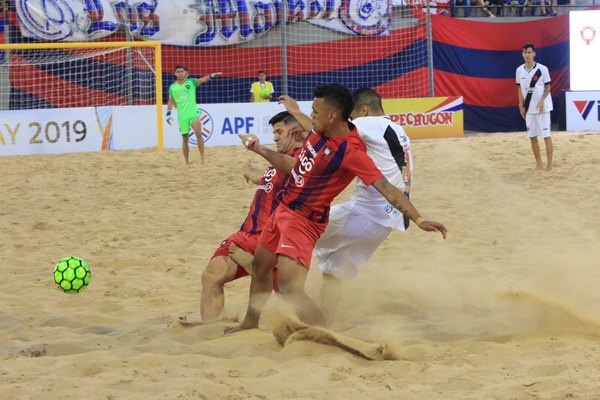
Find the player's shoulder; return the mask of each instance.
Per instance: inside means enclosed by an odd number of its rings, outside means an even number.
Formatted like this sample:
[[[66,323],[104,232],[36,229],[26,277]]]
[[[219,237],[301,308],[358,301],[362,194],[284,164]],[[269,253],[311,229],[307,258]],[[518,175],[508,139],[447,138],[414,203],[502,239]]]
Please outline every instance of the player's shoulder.
[[[404,131],[403,127],[396,123],[392,122],[388,116],[369,116],[365,117],[361,117],[357,118],[352,121],[357,128],[360,138],[381,138],[387,131],[392,130],[399,136],[406,136],[406,132]]]

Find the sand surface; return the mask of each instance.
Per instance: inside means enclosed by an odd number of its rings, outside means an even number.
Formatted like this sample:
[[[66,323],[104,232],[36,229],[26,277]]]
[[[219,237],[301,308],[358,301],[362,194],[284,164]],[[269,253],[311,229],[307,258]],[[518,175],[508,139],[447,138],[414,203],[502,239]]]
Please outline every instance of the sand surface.
[[[423,215],[448,225],[449,239],[412,228],[406,233],[393,233],[379,249],[363,273],[345,285],[341,309],[330,329],[349,338],[387,347],[396,360],[370,361],[339,348],[304,340],[291,341],[283,348],[271,332],[282,320],[280,301],[272,295],[258,329],[225,336],[222,331],[246,310],[249,278],[227,285],[224,321],[204,326],[184,327],[176,321],[179,316],[199,317],[200,275],[217,245],[242,224],[255,188],[241,177],[240,166],[248,159],[263,164],[257,156],[239,147],[207,148],[207,163],[200,166],[195,150],[190,156],[194,163],[187,168],[178,149],[0,157],[0,258],[3,272],[0,287],[0,399],[266,399],[406,399],[410,400],[459,399],[600,399],[600,133],[555,133],[555,170],[537,172],[525,133],[475,135],[462,139],[413,142],[416,169],[411,198]],[[83,257],[94,273],[89,288],[77,295],[62,294],[54,286],[51,275],[55,262],[67,255]],[[320,282],[318,268],[311,269],[306,291],[317,298]]]

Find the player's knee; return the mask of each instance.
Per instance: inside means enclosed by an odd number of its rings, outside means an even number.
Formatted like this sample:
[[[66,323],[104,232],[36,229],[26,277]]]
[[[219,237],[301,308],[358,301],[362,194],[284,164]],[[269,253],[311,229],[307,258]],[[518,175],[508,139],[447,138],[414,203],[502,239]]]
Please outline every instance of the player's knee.
[[[259,279],[264,279],[270,276],[271,276],[274,265],[270,265],[269,263],[263,263],[259,261],[253,259],[252,264],[252,275]]]
[[[301,283],[297,280],[279,276],[278,281],[279,294],[285,297],[293,297],[299,294],[304,293],[304,282]]]
[[[226,265],[220,265],[224,263],[210,262],[203,272],[201,276],[202,287],[204,288],[213,287],[218,285],[223,286],[227,281],[227,270]]]

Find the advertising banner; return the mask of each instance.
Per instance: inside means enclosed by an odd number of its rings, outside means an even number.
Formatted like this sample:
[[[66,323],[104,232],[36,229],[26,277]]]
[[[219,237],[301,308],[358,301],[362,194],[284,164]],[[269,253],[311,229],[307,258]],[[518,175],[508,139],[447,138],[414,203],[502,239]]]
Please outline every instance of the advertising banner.
[[[575,91],[580,90],[600,90],[600,74],[597,73],[600,69],[600,9],[595,10],[569,11],[570,49],[570,89]]]
[[[566,123],[566,129],[570,131],[578,131],[593,130],[600,131],[600,91],[565,91]]]
[[[40,40],[65,41],[90,41],[109,36],[125,27],[136,39],[159,41],[166,44],[189,46],[219,46],[243,43],[264,35],[279,25],[306,22],[331,30],[353,35],[370,36],[388,35],[392,9],[391,0],[315,0],[311,1],[287,0],[17,0],[16,6],[20,29],[23,36]]]
[[[0,155],[45,154],[108,150],[130,150],[158,146],[158,132],[155,106],[112,106],[83,108],[0,111]],[[236,103],[199,105],[203,139],[207,147],[241,145],[237,134],[256,134],[262,144],[273,144],[273,135],[269,121],[272,116],[284,110],[283,106],[275,102],[265,103]],[[391,119],[402,126],[411,139],[458,137],[463,137],[462,97],[445,97],[441,98],[428,98],[383,100],[384,109]],[[175,109],[173,113],[173,124],[169,125],[163,121],[163,142],[165,148],[181,148],[181,138]],[[579,117],[594,118],[597,124],[600,111],[598,100],[589,100],[583,107]],[[311,114],[312,101],[298,102],[301,110],[307,115]],[[192,130],[189,140],[193,147],[198,143]],[[574,107],[582,107],[581,102],[573,101]],[[164,115],[168,106],[164,105],[162,111]],[[596,92],[596,97],[600,99],[600,92]]]
[[[45,154],[107,150],[129,150],[153,147],[157,147],[158,137],[156,106],[114,106],[108,107],[5,111],[0,111],[0,155]],[[240,103],[199,105],[203,130],[203,138],[207,147],[240,145],[239,133],[252,133],[257,135],[262,144],[273,144],[273,135],[269,121],[272,116],[284,110],[283,106],[273,103]],[[163,140],[165,148],[181,148],[181,138],[175,109],[173,125],[168,125],[165,121],[163,128]],[[298,102],[304,113],[310,114],[312,101]],[[190,143],[195,146],[197,142],[193,130],[190,134]],[[163,116],[166,111],[166,104],[163,108]]]
[[[95,151],[101,149],[105,137],[99,123],[99,119],[94,108],[75,108],[64,110],[48,109],[9,111],[0,111],[0,155],[36,154],[80,152],[87,151]]]
[[[463,97],[431,97],[429,98],[393,99],[382,100],[384,109],[392,121],[397,123],[403,127],[407,134],[412,139],[463,137],[464,133],[463,122]]]
[[[262,144],[274,144],[272,130],[268,122],[276,114],[285,110],[283,106],[275,102],[267,103],[247,103],[213,104],[199,105],[203,130],[203,136],[206,146],[223,146],[240,145],[239,133],[247,134],[251,133],[257,135]],[[181,146],[181,136],[178,129],[175,111],[173,125],[164,124],[164,143],[167,148]],[[312,105],[311,101],[297,102],[304,113],[310,114]],[[197,143],[192,133],[190,140],[193,145]]]

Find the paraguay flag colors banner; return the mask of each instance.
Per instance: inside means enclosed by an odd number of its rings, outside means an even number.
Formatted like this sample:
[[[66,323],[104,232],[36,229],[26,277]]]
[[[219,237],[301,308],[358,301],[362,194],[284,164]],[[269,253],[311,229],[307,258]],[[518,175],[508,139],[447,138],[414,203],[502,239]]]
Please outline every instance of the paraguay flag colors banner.
[[[522,56],[522,45],[528,41],[536,46],[536,61],[547,66],[551,75],[553,102],[557,111],[559,91],[569,88],[569,24],[568,15],[551,18],[512,23],[498,23],[480,22],[466,19],[448,18],[433,15],[432,19],[434,66],[434,87],[436,96],[464,96],[464,109],[465,129],[482,132],[499,131],[516,131],[525,130],[524,120],[519,116],[515,72],[517,67],[524,63]]]
[[[15,0],[22,36],[42,40],[65,41],[88,41],[110,36],[125,26],[134,37],[143,40],[153,40],[168,44],[187,46],[220,46],[244,43],[267,33],[281,24],[308,22],[327,29],[354,35],[371,36],[387,35],[391,20],[392,0],[316,0],[310,1],[290,0],[77,0]]]

